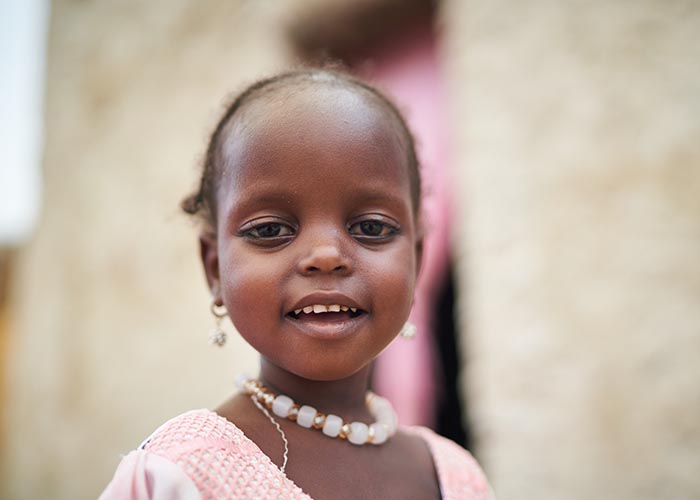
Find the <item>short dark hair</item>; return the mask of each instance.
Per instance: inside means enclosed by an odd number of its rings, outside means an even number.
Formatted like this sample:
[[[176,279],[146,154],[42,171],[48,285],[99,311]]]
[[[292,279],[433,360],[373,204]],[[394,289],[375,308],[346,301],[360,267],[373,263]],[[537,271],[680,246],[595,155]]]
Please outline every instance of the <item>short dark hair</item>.
[[[219,169],[221,165],[221,142],[227,126],[245,104],[254,99],[262,97],[267,93],[284,87],[307,84],[311,85],[319,83],[341,85],[363,92],[376,99],[395,118],[405,142],[407,165],[409,171],[412,205],[415,213],[420,212],[421,180],[414,139],[401,113],[391,100],[375,87],[349,74],[333,69],[312,68],[295,70],[278,74],[258,81],[252,84],[235,97],[219,120],[210,137],[204,159],[198,190],[181,201],[181,207],[186,213],[200,218],[205,230],[216,233],[216,182],[220,175]]]

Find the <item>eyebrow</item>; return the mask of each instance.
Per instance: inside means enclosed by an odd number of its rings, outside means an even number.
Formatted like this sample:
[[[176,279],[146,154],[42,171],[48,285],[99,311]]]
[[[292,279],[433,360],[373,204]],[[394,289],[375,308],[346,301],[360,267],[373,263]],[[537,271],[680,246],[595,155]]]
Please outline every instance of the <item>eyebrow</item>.
[[[252,205],[278,205],[281,203],[285,205],[294,203],[299,195],[297,192],[288,190],[280,190],[278,185],[272,185],[272,183],[265,183],[269,185],[258,188],[252,193],[239,195],[233,202],[226,207],[229,209],[234,207],[241,208],[246,208]],[[357,200],[360,203],[379,203],[401,209],[413,206],[409,200],[408,204],[403,197],[390,194],[383,190],[373,189],[359,189],[352,194],[353,200]]]
[[[255,193],[242,194],[233,198],[233,202],[226,204],[229,209],[234,207],[243,208],[253,205],[263,205],[278,204],[283,201],[286,204],[293,202],[293,194],[288,191],[282,191],[275,189],[265,190],[253,192]]]
[[[358,191],[353,194],[354,198],[364,202],[379,202],[399,206],[405,205],[405,199],[402,197],[392,195],[376,190],[366,190],[362,191]],[[411,205],[409,201],[408,205]]]

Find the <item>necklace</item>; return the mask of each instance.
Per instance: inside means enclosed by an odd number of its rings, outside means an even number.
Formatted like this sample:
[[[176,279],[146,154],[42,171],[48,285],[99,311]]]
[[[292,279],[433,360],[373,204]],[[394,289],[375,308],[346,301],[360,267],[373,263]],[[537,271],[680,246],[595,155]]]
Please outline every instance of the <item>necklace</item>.
[[[315,408],[307,405],[298,405],[289,396],[274,393],[258,380],[244,376],[237,378],[237,385],[242,392],[250,397],[255,404],[276,427],[282,438],[285,450],[283,464],[280,470],[285,471],[288,454],[288,442],[284,433],[279,424],[270,414],[270,410],[277,416],[295,422],[302,427],[319,430],[328,437],[346,440],[355,445],[362,445],[370,443],[374,445],[381,445],[397,432],[398,420],[395,412],[390,402],[386,399],[368,391],[366,397],[367,408],[376,421],[369,425],[362,422],[347,422],[337,415],[318,412]]]

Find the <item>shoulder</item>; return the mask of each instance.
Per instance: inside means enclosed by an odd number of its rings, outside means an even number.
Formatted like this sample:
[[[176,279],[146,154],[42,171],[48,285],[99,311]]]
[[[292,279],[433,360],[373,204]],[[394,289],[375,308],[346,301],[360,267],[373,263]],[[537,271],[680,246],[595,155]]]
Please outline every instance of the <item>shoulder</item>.
[[[239,472],[243,468],[259,461],[259,452],[255,447],[236,426],[209,410],[192,410],[169,420],[156,429],[140,446],[122,459],[112,479],[99,500],[108,500],[120,498],[135,500],[178,499],[199,499],[201,493],[230,479],[221,477],[219,472],[223,466],[232,472]]]
[[[251,444],[240,429],[230,422],[211,411],[206,409],[199,409],[186,412],[169,420],[156,429],[138,448],[175,460],[184,453],[203,448],[237,449],[245,451]]]
[[[469,452],[454,442],[425,427],[415,426],[401,429],[405,432],[419,436],[426,442],[430,450],[443,494],[445,499],[493,499],[493,494],[487,479],[479,464]]]

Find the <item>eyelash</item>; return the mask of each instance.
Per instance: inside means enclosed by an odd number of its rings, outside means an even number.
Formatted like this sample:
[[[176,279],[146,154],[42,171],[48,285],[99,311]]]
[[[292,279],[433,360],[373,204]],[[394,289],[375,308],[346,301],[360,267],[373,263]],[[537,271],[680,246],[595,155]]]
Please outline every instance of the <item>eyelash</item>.
[[[297,229],[291,225],[283,222],[271,221],[251,221],[243,226],[237,235],[246,238],[260,245],[267,246],[276,246],[281,245],[290,241],[292,237],[296,235]],[[363,243],[380,243],[385,241],[400,233],[400,228],[398,224],[392,221],[388,221],[386,217],[376,215],[372,217],[352,222],[347,225],[347,230],[354,238]],[[380,230],[380,234],[364,234],[363,230],[369,230],[368,225],[379,225],[372,228]],[[265,235],[260,232],[271,229],[277,230],[277,234]],[[360,232],[355,232],[353,228],[358,228]]]
[[[272,239],[289,237],[294,235],[295,230],[288,225],[283,223],[273,222],[265,222],[254,225],[248,229],[241,232],[242,236],[248,237],[254,239]],[[289,234],[273,234],[263,235],[259,233],[267,229],[276,229],[280,232],[286,232]]]
[[[385,219],[387,218],[375,216],[374,218],[370,218],[358,221],[348,225],[348,232],[356,238],[369,242],[377,242],[391,238],[400,232],[398,224],[392,223]],[[378,225],[381,232],[380,234],[371,234],[357,233],[353,232],[353,228],[357,227],[362,228],[362,225],[369,225],[367,224]]]

